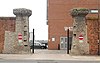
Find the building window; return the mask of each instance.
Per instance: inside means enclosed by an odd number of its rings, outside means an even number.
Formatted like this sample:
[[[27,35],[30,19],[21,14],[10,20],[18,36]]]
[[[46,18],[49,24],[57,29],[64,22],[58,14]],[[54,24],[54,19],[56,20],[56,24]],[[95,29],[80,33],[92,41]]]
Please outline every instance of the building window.
[[[98,9],[90,9],[90,12],[89,13],[97,14],[99,12]]]
[[[67,42],[67,37],[65,37],[65,42]]]
[[[61,42],[63,42],[64,38],[61,38]]]

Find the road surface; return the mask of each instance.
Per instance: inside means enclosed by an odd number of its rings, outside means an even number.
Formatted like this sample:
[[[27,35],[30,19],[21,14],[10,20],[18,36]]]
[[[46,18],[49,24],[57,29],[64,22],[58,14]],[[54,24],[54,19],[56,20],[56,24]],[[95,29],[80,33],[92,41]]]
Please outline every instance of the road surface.
[[[89,61],[77,60],[0,60],[0,63],[100,63],[100,61]]]

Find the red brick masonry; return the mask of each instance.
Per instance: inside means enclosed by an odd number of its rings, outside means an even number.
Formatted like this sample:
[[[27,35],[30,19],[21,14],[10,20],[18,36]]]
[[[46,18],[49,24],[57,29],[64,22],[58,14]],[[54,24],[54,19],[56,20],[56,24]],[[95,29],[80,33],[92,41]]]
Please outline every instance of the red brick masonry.
[[[16,18],[14,17],[0,17],[0,52],[1,54],[4,47],[4,41],[5,35],[5,31],[10,31],[14,32],[15,30],[15,22]]]
[[[48,41],[49,39],[48,43],[48,47],[50,47],[47,49],[58,49],[58,44],[60,44],[60,37],[65,37],[66,35],[66,31],[65,33],[64,27],[67,27],[72,26],[73,22],[73,20],[70,14],[70,10],[74,8],[83,8],[94,9],[98,9],[98,6],[100,10],[100,0],[98,3],[98,0],[48,0]],[[90,45],[90,51],[91,53],[89,54],[96,54],[97,52],[97,45],[93,45],[96,47],[91,47]],[[52,37],[55,37],[55,41],[53,43],[52,41]],[[94,48],[95,50],[92,52],[92,51]],[[89,15],[89,16],[93,16],[93,15]],[[94,16],[98,16],[96,15],[94,15]]]

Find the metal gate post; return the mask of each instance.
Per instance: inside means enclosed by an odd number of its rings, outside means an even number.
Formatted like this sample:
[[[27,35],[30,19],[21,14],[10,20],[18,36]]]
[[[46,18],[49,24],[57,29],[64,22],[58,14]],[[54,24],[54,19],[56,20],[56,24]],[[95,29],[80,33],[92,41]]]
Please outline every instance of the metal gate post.
[[[100,30],[99,28],[100,26],[99,22],[100,23],[99,19],[100,21],[99,17],[100,19],[99,15],[100,11],[99,6],[99,0],[98,1],[98,55],[100,55],[100,49],[99,51],[100,47],[99,49],[100,45],[100,34],[99,36],[100,32],[99,33]]]
[[[67,54],[69,54],[69,29],[68,27],[67,32],[68,41],[67,44]]]
[[[34,28],[33,30],[33,44],[32,49],[32,53],[34,53]]]
[[[98,42],[98,55],[100,55],[99,46],[99,39]]]

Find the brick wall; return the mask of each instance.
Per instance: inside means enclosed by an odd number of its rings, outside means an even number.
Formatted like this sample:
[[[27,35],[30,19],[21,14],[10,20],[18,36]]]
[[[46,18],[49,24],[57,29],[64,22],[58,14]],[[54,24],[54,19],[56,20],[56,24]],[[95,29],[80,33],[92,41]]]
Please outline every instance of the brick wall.
[[[64,27],[68,26],[72,26],[73,20],[70,14],[70,10],[74,8],[84,8],[93,9],[97,9],[98,7],[98,3],[99,3],[100,3],[100,1],[98,2],[99,1],[97,0],[48,0],[48,37],[49,35],[48,39],[49,41],[48,42],[49,46],[48,44],[49,48],[47,49],[58,49],[57,45],[60,43],[60,37],[62,36],[66,36],[66,31],[65,33]],[[56,41],[54,42],[53,43],[51,39],[53,36],[57,37],[56,38]]]
[[[4,48],[4,42],[5,38],[4,40],[5,36],[3,35],[5,35],[5,31],[10,31],[14,32],[15,30],[15,17],[0,17],[0,53],[2,53],[2,51]]]
[[[89,54],[97,55],[98,53],[98,19],[94,18],[96,19],[87,19],[87,29],[88,35],[87,33],[88,38],[86,39],[88,39],[89,47]],[[92,18],[92,17],[91,16],[91,18]]]

